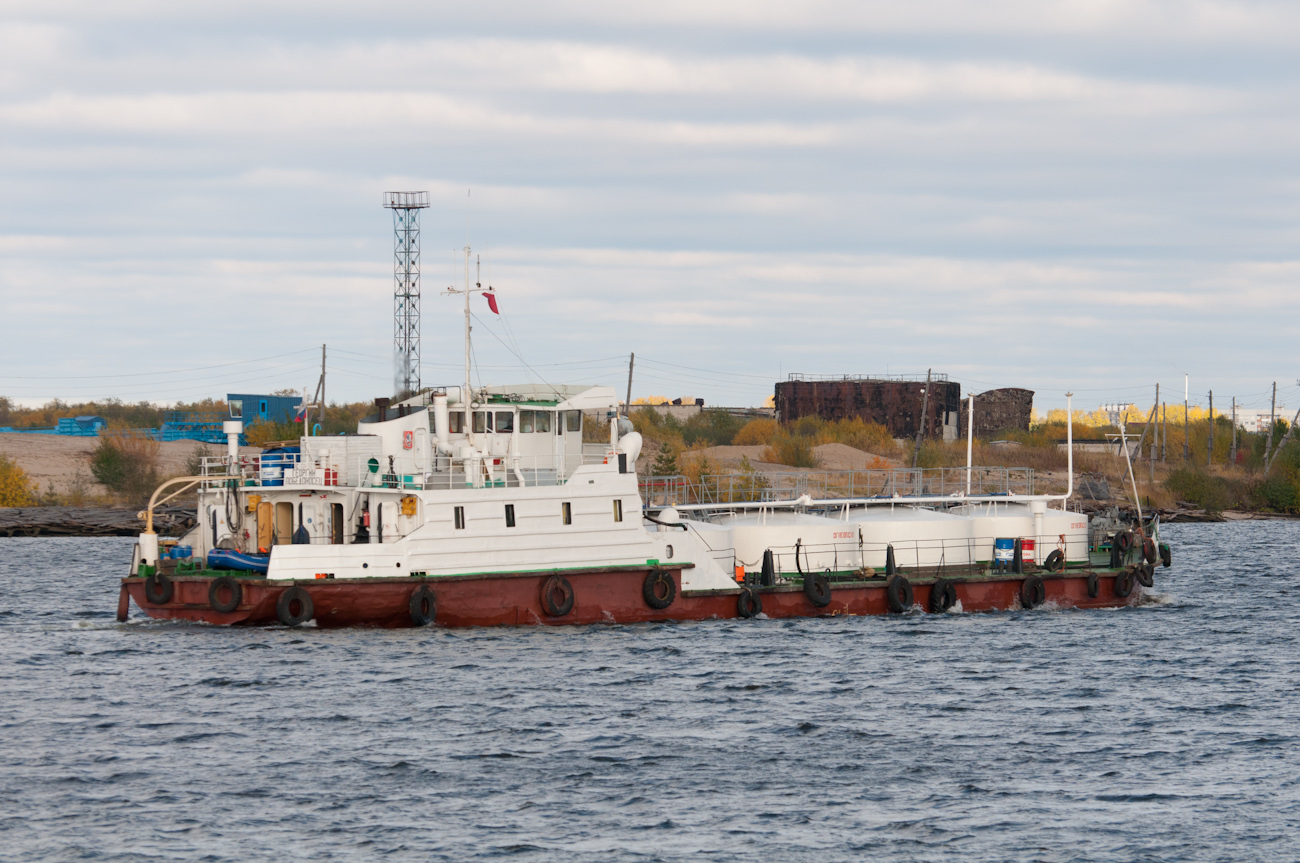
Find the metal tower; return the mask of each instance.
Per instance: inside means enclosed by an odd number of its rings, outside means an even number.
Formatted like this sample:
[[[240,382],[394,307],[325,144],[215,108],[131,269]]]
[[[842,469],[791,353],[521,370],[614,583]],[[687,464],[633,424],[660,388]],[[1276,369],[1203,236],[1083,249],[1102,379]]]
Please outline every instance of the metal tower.
[[[394,380],[403,398],[420,390],[420,256],[419,211],[429,206],[427,191],[384,193],[384,207],[393,210],[395,238],[394,255],[394,348],[397,364]]]

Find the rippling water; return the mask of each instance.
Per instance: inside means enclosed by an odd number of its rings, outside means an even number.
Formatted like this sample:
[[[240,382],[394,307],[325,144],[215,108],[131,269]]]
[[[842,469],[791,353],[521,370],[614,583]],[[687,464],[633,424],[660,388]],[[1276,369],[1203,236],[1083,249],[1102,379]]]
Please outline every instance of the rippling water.
[[[276,859],[517,860],[1290,860],[1300,858],[1300,673],[1296,523],[1171,527],[1176,568],[1158,571],[1154,601],[1135,609],[788,621],[447,631],[228,629],[133,619],[114,623],[118,577],[129,557],[131,540],[0,539],[0,860],[248,860]]]

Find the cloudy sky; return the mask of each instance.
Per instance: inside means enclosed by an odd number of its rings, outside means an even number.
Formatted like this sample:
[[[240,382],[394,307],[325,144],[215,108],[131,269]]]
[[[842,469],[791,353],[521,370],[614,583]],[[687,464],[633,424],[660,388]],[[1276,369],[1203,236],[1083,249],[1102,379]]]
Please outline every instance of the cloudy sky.
[[[475,350],[482,382],[626,382],[626,353],[638,353],[634,395],[702,396],[712,403],[759,404],[787,374],[946,372],[969,390],[1021,385],[1038,391],[1037,408],[1059,407],[1068,388],[1087,406],[1120,399],[1149,403],[1154,382],[1179,399],[1188,372],[1194,401],[1265,403],[1273,379],[1284,401],[1300,402],[1294,349],[1299,323],[1300,4],[1209,0],[906,2],[407,3],[274,2],[0,2],[0,394],[25,400],[113,396],[164,401],[315,384],[321,343],[328,343],[331,398],[368,399],[392,389],[392,219],[380,205],[384,190],[429,190],[432,206],[423,213],[423,383],[459,380],[461,305],[438,291],[461,280],[467,235],[506,314],[495,320],[478,299]]]

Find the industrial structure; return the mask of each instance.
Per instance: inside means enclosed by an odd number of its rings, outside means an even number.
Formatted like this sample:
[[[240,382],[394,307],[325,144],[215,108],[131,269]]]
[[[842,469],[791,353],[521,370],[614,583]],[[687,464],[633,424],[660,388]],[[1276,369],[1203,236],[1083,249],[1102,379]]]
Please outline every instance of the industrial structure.
[[[794,373],[775,386],[776,417],[784,423],[806,416],[816,416],[826,420],[857,418],[884,425],[895,438],[914,438],[918,433],[933,439],[954,440],[964,435],[967,421],[960,385],[941,373],[926,375],[865,375],[817,376]],[[1028,429],[1032,414],[1033,391],[1008,387],[975,395],[974,426],[976,435],[986,435],[1010,428]]]
[[[420,210],[429,206],[428,191],[384,192],[384,207],[393,210],[394,226],[394,349],[397,365],[395,377],[400,397],[404,398],[419,391],[420,387],[420,239],[419,216]]]

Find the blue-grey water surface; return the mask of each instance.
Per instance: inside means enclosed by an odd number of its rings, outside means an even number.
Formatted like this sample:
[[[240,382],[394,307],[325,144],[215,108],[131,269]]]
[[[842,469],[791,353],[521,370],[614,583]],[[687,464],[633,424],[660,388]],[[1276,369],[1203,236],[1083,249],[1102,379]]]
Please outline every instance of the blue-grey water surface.
[[[0,860],[664,860],[878,860],[1191,861],[1300,859],[1300,672],[1296,522],[1171,526],[1176,568],[1158,571],[1154,600],[1132,609],[558,628],[381,630],[237,629],[148,621],[134,607],[128,624],[114,623],[118,578],[129,557],[131,539],[0,539]]]

